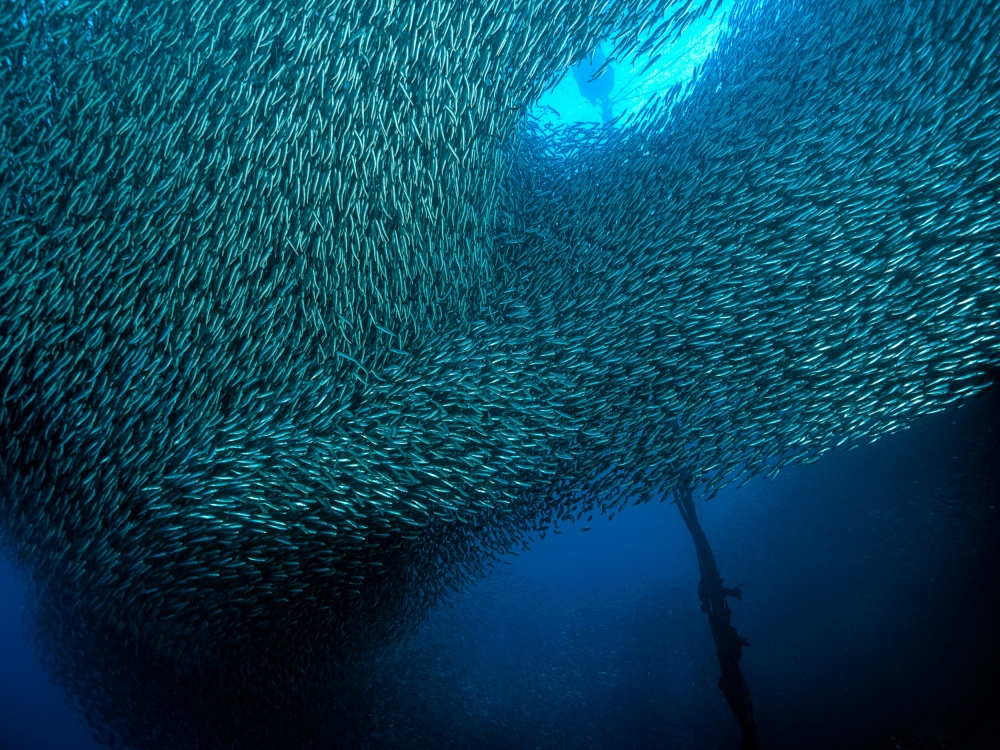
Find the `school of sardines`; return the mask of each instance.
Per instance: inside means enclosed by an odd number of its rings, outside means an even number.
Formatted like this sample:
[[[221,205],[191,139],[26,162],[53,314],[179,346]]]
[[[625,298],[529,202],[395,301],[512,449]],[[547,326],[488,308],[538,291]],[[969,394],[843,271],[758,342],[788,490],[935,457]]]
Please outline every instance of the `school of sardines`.
[[[511,548],[586,516],[661,497],[688,473],[705,493],[883,435],[988,386],[1000,360],[1000,6],[980,0],[738,1],[717,49],[682,93],[672,89],[636,116],[610,125],[547,132],[527,114],[533,101],[604,39],[615,49],[610,63],[664,48],[719,0],[290,0],[63,0],[13,0],[0,9],[0,517],[5,547],[34,578],[53,666],[95,723],[112,723],[120,741],[141,744],[170,729],[196,736],[257,736],[273,698],[413,625],[431,604]],[[168,692],[178,703],[207,701],[236,717],[226,727],[190,718],[186,703],[157,726]],[[202,690],[126,690],[130,665],[152,654],[161,666],[154,683]],[[111,633],[108,661],[97,665],[93,649]],[[236,697],[224,689],[238,675],[244,686]]]

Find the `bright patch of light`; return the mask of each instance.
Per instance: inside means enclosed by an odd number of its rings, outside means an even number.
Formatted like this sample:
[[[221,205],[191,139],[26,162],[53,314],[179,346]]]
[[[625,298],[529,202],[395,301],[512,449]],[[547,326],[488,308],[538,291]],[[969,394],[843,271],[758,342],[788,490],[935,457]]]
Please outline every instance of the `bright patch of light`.
[[[660,48],[611,65],[604,76],[613,75],[613,82],[608,96],[595,97],[585,81],[581,83],[570,68],[557,84],[542,95],[532,108],[530,114],[544,127],[555,130],[575,123],[602,124],[609,116],[613,118],[637,113],[658,95],[665,93],[677,84],[686,84],[691,81],[695,71],[712,53],[725,26],[732,0],[725,0],[720,11],[710,18],[704,17],[691,24],[674,44],[662,44]],[[610,49],[610,44],[602,44],[578,67],[590,71],[598,67]],[[601,88],[600,78],[592,83]],[[640,47],[647,39],[640,38]]]

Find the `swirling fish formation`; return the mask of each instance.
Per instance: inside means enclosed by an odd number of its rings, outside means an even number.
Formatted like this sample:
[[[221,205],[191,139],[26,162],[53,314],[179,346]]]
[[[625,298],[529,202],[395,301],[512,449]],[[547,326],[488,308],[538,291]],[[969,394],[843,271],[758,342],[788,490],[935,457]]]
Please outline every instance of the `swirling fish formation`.
[[[653,499],[685,472],[712,494],[727,483],[819,457],[837,446],[876,438],[987,386],[1000,358],[1000,10],[981,0],[738,3],[718,49],[684,93],[671,92],[627,122],[547,134],[525,115],[532,101],[601,40],[612,39],[611,63],[668,43],[717,2],[546,0],[396,2],[19,0],[0,10],[0,520],[8,548],[38,587],[39,634],[51,667],[109,742],[132,746],[304,746],[334,732],[325,707],[360,691],[355,664],[366,648],[410,627],[431,603],[514,545],[573,517]]]

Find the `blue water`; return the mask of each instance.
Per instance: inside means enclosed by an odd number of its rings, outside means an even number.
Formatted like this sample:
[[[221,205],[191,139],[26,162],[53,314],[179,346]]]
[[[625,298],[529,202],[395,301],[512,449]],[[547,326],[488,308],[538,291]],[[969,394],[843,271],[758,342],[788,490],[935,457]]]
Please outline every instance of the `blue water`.
[[[698,509],[727,584],[746,583],[744,600],[733,603],[734,623],[751,642],[742,663],[754,697],[763,748],[889,748],[898,736],[901,748],[1000,748],[1000,686],[994,676],[1000,668],[1000,519],[997,504],[1000,481],[1000,394],[992,393],[873,444],[722,493]],[[491,747],[738,747],[738,731],[715,684],[718,674],[707,626],[696,599],[697,571],[692,545],[675,507],[667,502],[627,508],[610,522],[598,516],[538,542],[432,616],[420,634],[399,656],[400,664],[422,673],[417,685],[405,683],[405,704],[395,707],[410,730],[393,737],[399,748],[428,746],[418,736],[478,737],[497,727]],[[23,582],[5,562],[0,581],[0,749],[72,750],[98,747],[39,666],[22,634]]]
[[[81,720],[68,706],[63,690],[52,683],[42,668],[25,638],[22,608],[25,602],[26,587],[24,579],[12,566],[9,560],[0,557],[0,678],[0,747],[4,750],[93,750],[100,747],[91,737]]]
[[[871,445],[730,490],[698,508],[727,584],[746,583],[744,600],[733,603],[734,623],[752,644],[741,662],[754,698],[762,748],[1000,749],[1000,395],[992,393]],[[510,556],[491,578],[454,597],[397,654],[398,672],[385,677],[388,700],[382,727],[394,723],[390,746],[414,748],[443,746],[609,748],[737,748],[739,732],[715,683],[718,673],[708,628],[696,596],[698,573],[692,545],[675,507],[664,502],[628,508],[611,521],[599,516],[535,542],[531,551]],[[25,641],[21,614],[25,584],[5,560],[0,563],[0,750],[72,750],[98,747],[58,686],[52,684]],[[705,23],[703,42],[647,71],[645,59],[616,70],[612,115],[638,108],[676,82],[684,80],[710,50],[718,28]],[[602,121],[600,107],[570,75],[540,101],[533,114],[546,125]]]
[[[741,663],[754,699],[762,748],[927,748],[1000,748],[1000,544],[1000,497],[1000,396],[994,392],[866,447],[830,455],[812,465],[783,472],[771,483],[761,478],[698,507],[727,585],[746,584],[744,600],[732,603],[736,628],[752,642]],[[488,747],[738,748],[739,731],[716,685],[718,669],[706,619],[698,608],[694,549],[675,506],[664,503],[626,509],[610,523],[597,518],[535,543],[531,551],[514,556],[495,575],[435,614],[400,659],[403,670],[424,675],[397,688],[409,724],[407,748],[450,742],[461,748],[483,738]]]
[[[698,506],[726,584],[746,583],[745,598],[733,604],[735,626],[753,643],[741,662],[753,695],[763,748],[1000,748],[1000,562],[998,492],[1000,485],[1000,394],[992,393],[865,447],[828,456],[816,463],[781,473],[772,483],[759,479]],[[429,747],[448,738],[456,748],[479,737],[489,747],[737,748],[739,732],[715,684],[718,673],[707,623],[697,606],[697,568],[690,540],[675,507],[666,502],[627,508],[612,521],[597,517],[548,535],[430,617],[420,634],[397,654],[400,677],[386,677],[387,747]],[[5,563],[0,577],[0,748],[71,750],[98,747],[38,665],[22,634],[23,581]]]

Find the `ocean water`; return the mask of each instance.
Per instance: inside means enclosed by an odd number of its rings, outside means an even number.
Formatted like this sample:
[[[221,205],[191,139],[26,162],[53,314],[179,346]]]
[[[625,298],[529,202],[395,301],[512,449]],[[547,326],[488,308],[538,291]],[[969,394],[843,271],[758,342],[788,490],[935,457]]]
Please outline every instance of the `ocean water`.
[[[995,389],[956,408],[924,419],[908,431],[783,472],[774,481],[756,480],[698,507],[727,585],[744,584],[744,599],[733,603],[734,624],[751,643],[741,660],[754,702],[762,748],[986,750],[1000,743],[1000,493],[1000,393]],[[668,501],[627,508],[611,521],[596,517],[585,533],[580,523],[534,543],[530,551],[509,556],[495,573],[434,611],[420,630],[393,654],[383,673],[371,747],[621,748],[738,748],[739,730],[715,684],[719,674],[706,619],[697,606],[698,573],[693,547],[675,506]],[[98,747],[23,639],[21,611],[26,589],[18,575],[5,564],[0,599],[0,747],[22,750],[81,750]]]
[[[697,507],[727,586],[743,585],[743,600],[732,602],[733,623],[750,643],[740,662],[753,698],[762,749],[987,750],[1000,747],[1000,396],[996,384],[983,395],[969,398],[875,443],[826,455],[813,464],[785,469],[770,481],[760,476],[739,489],[730,486]],[[706,617],[699,609],[697,563],[690,537],[669,496],[606,516],[599,513],[551,531],[433,609],[415,633],[383,653],[365,685],[367,702],[348,740],[329,741],[330,748],[678,748],[737,748],[740,732],[717,686],[719,669]],[[24,636],[25,581],[3,560],[0,579],[0,750],[99,748],[60,686],[51,682]],[[688,80],[711,53],[722,26],[702,19],[668,55],[636,59],[595,81],[569,74],[536,101],[529,115],[545,132],[585,123],[595,127],[637,112],[654,97]],[[599,65],[600,49],[586,65],[588,73]]]
[[[727,585],[745,583],[743,600],[732,603],[734,625],[751,643],[741,662],[753,697],[761,748],[983,749],[1000,747],[1000,549],[1000,392],[993,391],[869,446],[830,455],[817,462],[723,493],[698,509]],[[574,527],[538,543],[433,616],[400,657],[401,673],[420,674],[391,693],[403,704],[393,721],[409,720],[404,747],[472,747],[486,733],[495,747],[735,748],[740,746],[739,729],[716,685],[719,672],[706,619],[697,606],[698,574],[693,547],[675,506],[667,502],[628,508],[611,522],[594,520],[588,533]]]
[[[8,559],[0,557],[0,676],[0,748],[7,750],[93,750],[102,747],[91,736],[82,718],[68,706],[64,689],[56,685],[42,667],[37,654],[30,644],[25,631],[26,624],[23,611],[28,593],[28,586],[22,573],[16,570]]]

